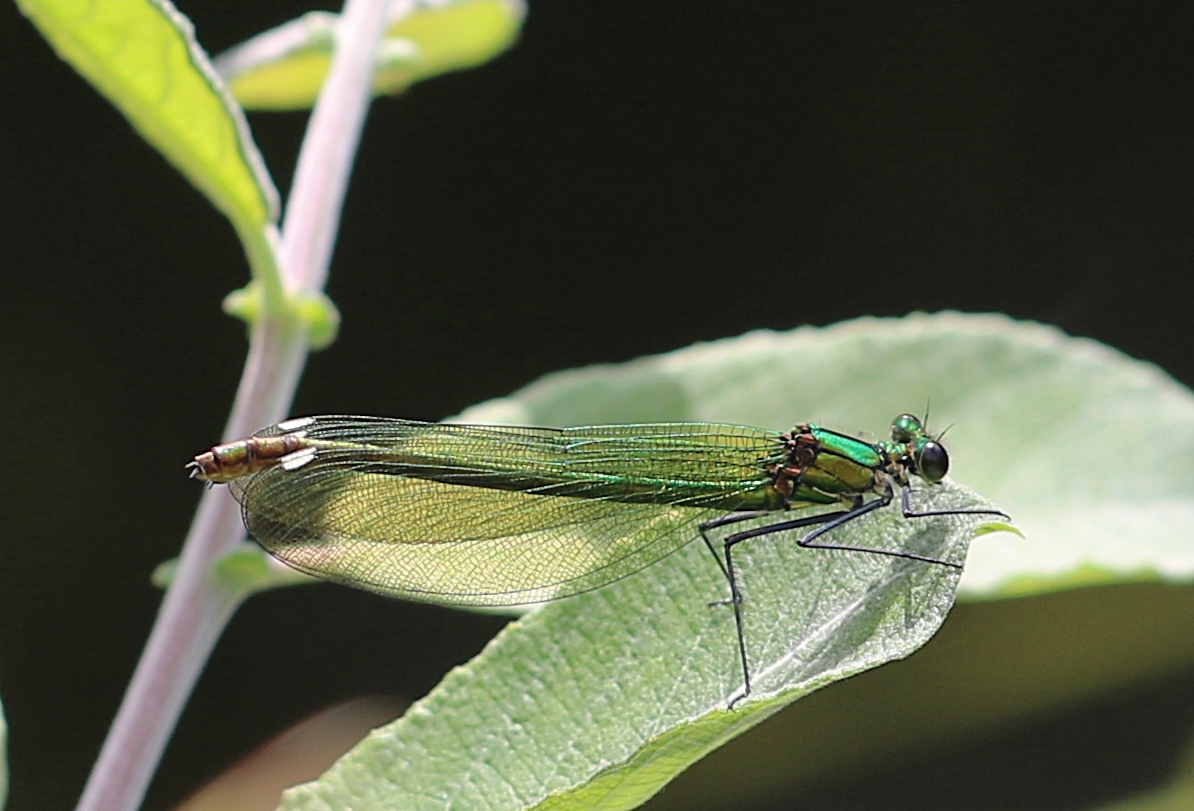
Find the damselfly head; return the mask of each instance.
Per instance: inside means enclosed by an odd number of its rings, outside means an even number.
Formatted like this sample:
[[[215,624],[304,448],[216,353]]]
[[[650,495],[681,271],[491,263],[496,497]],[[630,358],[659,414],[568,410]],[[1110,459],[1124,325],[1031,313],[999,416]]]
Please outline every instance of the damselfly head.
[[[914,454],[915,466],[915,472],[930,483],[937,483],[945,476],[948,471],[949,462],[948,455],[943,445],[932,439],[926,439],[917,443]]]
[[[906,450],[900,461],[913,472],[932,484],[940,481],[947,473],[949,464],[948,455],[943,445],[939,443],[940,436],[934,437],[927,434],[924,421],[912,414],[901,414],[892,423],[892,441],[904,446]]]

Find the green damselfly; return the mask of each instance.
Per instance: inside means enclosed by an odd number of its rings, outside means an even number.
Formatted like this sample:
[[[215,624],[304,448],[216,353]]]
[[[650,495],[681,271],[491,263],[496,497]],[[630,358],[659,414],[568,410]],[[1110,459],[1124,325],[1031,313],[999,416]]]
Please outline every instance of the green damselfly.
[[[430,423],[374,417],[334,416],[295,418],[196,456],[190,466],[194,478],[231,485],[249,533],[274,556],[304,573],[387,595],[435,603],[496,606],[534,603],[595,589],[647,567],[700,535],[728,582],[734,614],[746,697],[751,689],[734,547],[748,539],[806,528],[798,546],[876,554],[959,568],[962,564],[909,552],[830,543],[826,533],[892,502],[898,489],[905,518],[961,514],[1007,516],[995,510],[914,510],[910,500],[914,475],[930,485],[940,482],[948,470],[948,454],[919,418],[906,413],[893,420],[890,440],[871,442],[805,423],[787,433],[725,424],[683,423],[595,426],[559,429]],[[728,534],[715,542],[711,531],[773,516],[775,521]],[[792,509],[817,506],[839,509],[793,517]]]

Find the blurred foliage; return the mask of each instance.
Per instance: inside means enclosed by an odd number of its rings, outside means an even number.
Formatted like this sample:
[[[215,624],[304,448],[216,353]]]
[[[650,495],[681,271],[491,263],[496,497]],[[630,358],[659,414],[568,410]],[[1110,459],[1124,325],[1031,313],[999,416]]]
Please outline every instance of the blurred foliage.
[[[492,60],[515,43],[527,10],[521,0],[452,0],[437,2],[431,1],[394,3],[394,16],[380,45],[373,92],[380,95],[401,93],[413,83],[449,72],[471,68]],[[339,22],[338,15],[325,12],[313,12],[265,32],[216,57],[216,66],[241,105],[250,110],[290,110],[311,108],[328,69]]]

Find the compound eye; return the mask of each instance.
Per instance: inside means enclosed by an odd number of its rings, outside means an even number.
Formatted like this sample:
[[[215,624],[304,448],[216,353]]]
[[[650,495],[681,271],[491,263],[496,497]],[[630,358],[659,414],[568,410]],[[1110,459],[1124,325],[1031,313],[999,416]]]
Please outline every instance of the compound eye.
[[[928,441],[918,451],[916,460],[917,466],[917,471],[923,478],[932,483],[940,481],[947,474],[949,462],[947,453],[944,447],[935,441]]]
[[[899,443],[904,443],[909,441],[916,436],[923,434],[923,427],[920,421],[916,416],[909,414],[904,414],[897,417],[892,424],[892,441]]]

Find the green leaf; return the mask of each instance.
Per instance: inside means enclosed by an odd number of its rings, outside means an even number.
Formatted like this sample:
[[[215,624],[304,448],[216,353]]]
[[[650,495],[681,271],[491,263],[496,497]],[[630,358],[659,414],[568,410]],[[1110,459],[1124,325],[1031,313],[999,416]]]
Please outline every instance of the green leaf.
[[[412,83],[446,73],[471,68],[492,60],[515,43],[527,10],[522,0],[450,0],[446,2],[395,3],[394,14],[380,47],[374,82],[374,94],[396,94],[405,91]],[[311,12],[248,40],[217,57],[216,67],[228,82],[236,99],[248,109],[269,110],[305,109],[312,106],[328,70],[339,21],[338,15],[325,12]]]
[[[894,415],[930,409],[937,430],[946,428],[952,478],[973,487],[1007,511],[1025,538],[995,534],[974,545],[960,589],[968,597],[1020,596],[1083,585],[1146,579],[1186,583],[1194,579],[1194,486],[1194,394],[1159,369],[1091,340],[1071,338],[1054,328],[995,315],[946,313],[894,319],[863,318],[824,328],[805,327],[786,333],[762,331],[615,366],[597,366],[550,375],[514,394],[467,410],[459,420],[547,425],[670,420],[721,421],[781,429],[806,420],[854,433],[882,436]]]
[[[1091,341],[1070,338],[1054,329],[1000,317],[947,314],[856,321],[783,333],[759,332],[628,363],[553,374],[514,394],[467,410],[459,421],[558,425],[665,420],[720,420],[781,429],[806,420],[879,437],[896,414],[932,405],[934,426],[953,424],[946,438],[957,480],[977,484],[1010,513],[1027,538],[984,533],[973,546],[964,581],[977,577],[972,596],[1024,594],[1029,577],[1039,593],[1091,582],[1091,570],[1123,581],[1142,576],[1189,582],[1188,511],[1194,397],[1162,372]],[[952,591],[939,567],[921,568],[906,579],[908,601],[876,587],[867,557],[809,552],[777,538],[745,544],[747,643],[759,678],[759,698],[727,714],[724,703],[738,683],[731,620],[703,603],[724,593],[725,585],[699,542],[610,589],[552,604],[511,626],[474,661],[454,672],[402,720],[374,734],[319,781],[289,793],[286,808],[348,807],[628,808],[642,801],[692,762],[813,688],[914,649],[935,627]],[[811,696],[778,720],[718,752],[710,769],[695,770],[654,802],[659,807],[722,807],[731,793],[739,805],[875,763],[1186,666],[1194,653],[1188,634],[1194,589],[1125,585],[962,606],[950,640],[898,665],[877,670]],[[850,542],[920,543],[928,525],[902,519],[894,508],[850,527]],[[962,555],[968,538],[1000,525],[966,526],[947,546]],[[970,499],[957,484],[931,490],[932,499]],[[1104,528],[1085,515],[1092,508],[1121,519]],[[1005,546],[989,561],[982,549]],[[832,633],[822,620],[836,610]]]
[[[302,323],[307,331],[309,348],[313,351],[319,351],[331,345],[337,337],[340,323],[340,314],[334,303],[322,292],[300,291],[289,293],[277,308],[274,315],[283,315],[293,321]],[[223,308],[226,313],[243,321],[251,327],[265,314],[269,306],[263,285],[254,279],[245,287],[229,293],[223,301]]]
[[[800,697],[831,682],[912,652],[936,631],[952,603],[958,569],[877,555],[802,550],[789,537],[760,539],[740,547],[746,629],[755,693],[731,711],[726,707],[741,685],[732,610],[707,603],[727,596],[727,583],[702,543],[692,543],[667,560],[607,588],[547,605],[510,626],[469,665],[452,672],[438,688],[397,722],[372,734],[318,781],[287,792],[281,807],[291,809],[511,809],[632,808],[642,803],[687,766]],[[979,519],[959,516],[907,521],[893,508],[854,523],[839,541],[885,548],[911,549],[949,559],[962,558]],[[937,509],[986,505],[963,487],[951,485],[934,489],[930,503]]]
[[[264,227],[277,220],[278,197],[253,141],[240,107],[233,101],[195,37],[191,23],[166,0],[17,0],[19,7],[63,58],[115,105],[141,135],[159,151],[233,223],[252,258],[269,251]]]

